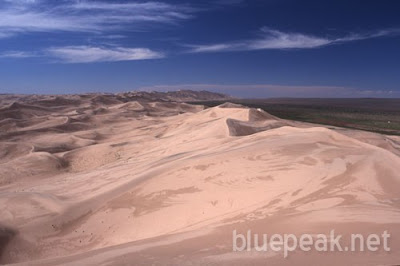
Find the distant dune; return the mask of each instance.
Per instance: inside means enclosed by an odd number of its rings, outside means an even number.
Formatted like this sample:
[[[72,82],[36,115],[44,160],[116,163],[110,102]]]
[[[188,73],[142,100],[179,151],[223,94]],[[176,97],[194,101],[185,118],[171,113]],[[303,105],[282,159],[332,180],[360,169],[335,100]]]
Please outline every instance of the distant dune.
[[[118,94],[98,94],[51,96],[0,95],[0,263],[20,263],[28,265],[292,265],[393,265],[400,263],[400,137],[333,127],[321,126],[281,119],[260,110],[229,103],[210,108],[184,102],[199,100],[230,100],[229,96],[207,92],[180,91],[167,93],[130,92]],[[295,252],[285,259],[279,252],[232,252],[232,231],[236,230],[264,233],[319,234],[334,229],[342,234],[357,233],[364,234],[388,231],[392,234],[390,253],[341,253]]]

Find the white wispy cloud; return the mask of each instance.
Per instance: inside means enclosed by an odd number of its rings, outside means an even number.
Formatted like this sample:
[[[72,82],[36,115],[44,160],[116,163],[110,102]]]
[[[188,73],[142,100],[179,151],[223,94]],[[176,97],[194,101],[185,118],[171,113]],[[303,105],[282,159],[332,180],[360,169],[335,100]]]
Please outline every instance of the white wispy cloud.
[[[383,30],[370,33],[360,34],[350,34],[346,36],[333,38],[327,37],[321,37],[300,33],[288,33],[263,27],[259,38],[250,40],[246,40],[224,43],[200,45],[187,45],[191,48],[189,52],[198,53],[232,51],[245,51],[254,50],[277,49],[305,49],[316,48],[336,44],[374,38],[396,34],[400,34],[400,30],[396,29]]]
[[[5,2],[16,4],[30,4],[35,3],[38,1],[34,0],[2,0]]]
[[[38,54],[24,51],[8,51],[6,52],[0,53],[0,58],[23,58],[36,57],[37,55]]]
[[[26,32],[44,32],[59,31],[82,32],[101,32],[110,31],[118,29],[137,30],[152,26],[148,23],[165,24],[173,24],[192,17],[193,9],[183,5],[175,5],[159,2],[126,2],[122,3],[83,1],[60,1],[16,0],[18,1],[3,0],[0,7],[0,38],[9,37],[16,34]]]
[[[103,47],[83,46],[68,46],[64,47],[58,47],[50,48],[46,50],[47,55],[62,61],[66,63],[82,63],[105,62],[126,61],[141,60],[161,58],[165,56],[161,53],[147,48],[129,48],[119,47],[107,48]]]

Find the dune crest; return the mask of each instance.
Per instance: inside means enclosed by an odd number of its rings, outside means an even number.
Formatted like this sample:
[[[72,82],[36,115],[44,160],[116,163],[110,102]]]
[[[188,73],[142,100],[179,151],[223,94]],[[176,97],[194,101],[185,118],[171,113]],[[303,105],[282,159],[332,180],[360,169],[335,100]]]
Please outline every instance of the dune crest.
[[[291,264],[293,260],[286,261],[280,256],[268,254],[251,256],[245,253],[232,253],[232,230],[240,229],[263,233],[280,233],[324,232],[332,228],[346,232],[353,230],[363,233],[385,229],[397,236],[400,232],[400,200],[398,194],[400,179],[398,172],[400,164],[398,138],[342,129],[333,129],[280,119],[261,110],[230,104],[209,108],[171,101],[153,101],[147,93],[142,99],[136,94],[118,95],[92,95],[60,97],[36,100],[28,104],[13,104],[0,109],[0,146],[3,148],[0,157],[0,263],[28,262],[33,265],[69,265],[129,264],[133,262],[144,265],[160,262],[172,264],[213,265],[231,265],[236,261],[257,265],[265,262]],[[372,258],[354,254],[358,262],[366,265],[379,263],[394,264],[399,257],[400,240],[393,239],[391,255],[379,254]],[[293,254],[297,262],[305,264],[310,261],[329,263],[321,254]],[[349,255],[337,254],[335,262],[349,262]]]

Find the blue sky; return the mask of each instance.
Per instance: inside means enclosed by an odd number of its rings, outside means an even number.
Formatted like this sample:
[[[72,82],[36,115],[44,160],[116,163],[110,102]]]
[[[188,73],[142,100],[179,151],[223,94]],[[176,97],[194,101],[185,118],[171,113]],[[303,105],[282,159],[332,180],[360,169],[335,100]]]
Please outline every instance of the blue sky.
[[[261,0],[148,1],[32,0],[0,0],[0,93],[45,93],[116,92],[132,90],[153,90],[202,89],[222,92],[241,97],[400,97],[400,4],[397,0],[374,1],[337,0],[333,1]]]

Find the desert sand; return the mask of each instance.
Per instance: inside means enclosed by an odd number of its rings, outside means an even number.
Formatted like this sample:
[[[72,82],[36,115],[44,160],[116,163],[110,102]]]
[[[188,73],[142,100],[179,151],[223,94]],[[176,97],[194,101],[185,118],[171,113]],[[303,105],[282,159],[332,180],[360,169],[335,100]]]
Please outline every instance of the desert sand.
[[[26,265],[296,265],[394,265],[400,263],[400,138],[373,133],[283,120],[262,111],[228,103],[212,108],[178,102],[144,98],[100,95],[74,95],[43,98],[3,97],[0,114],[0,263]],[[389,252],[340,252],[328,253],[295,251],[286,259],[278,252],[232,252],[232,233],[234,229],[243,232],[304,234],[328,233],[332,229],[342,234],[357,233],[381,233],[386,229],[391,235]]]

